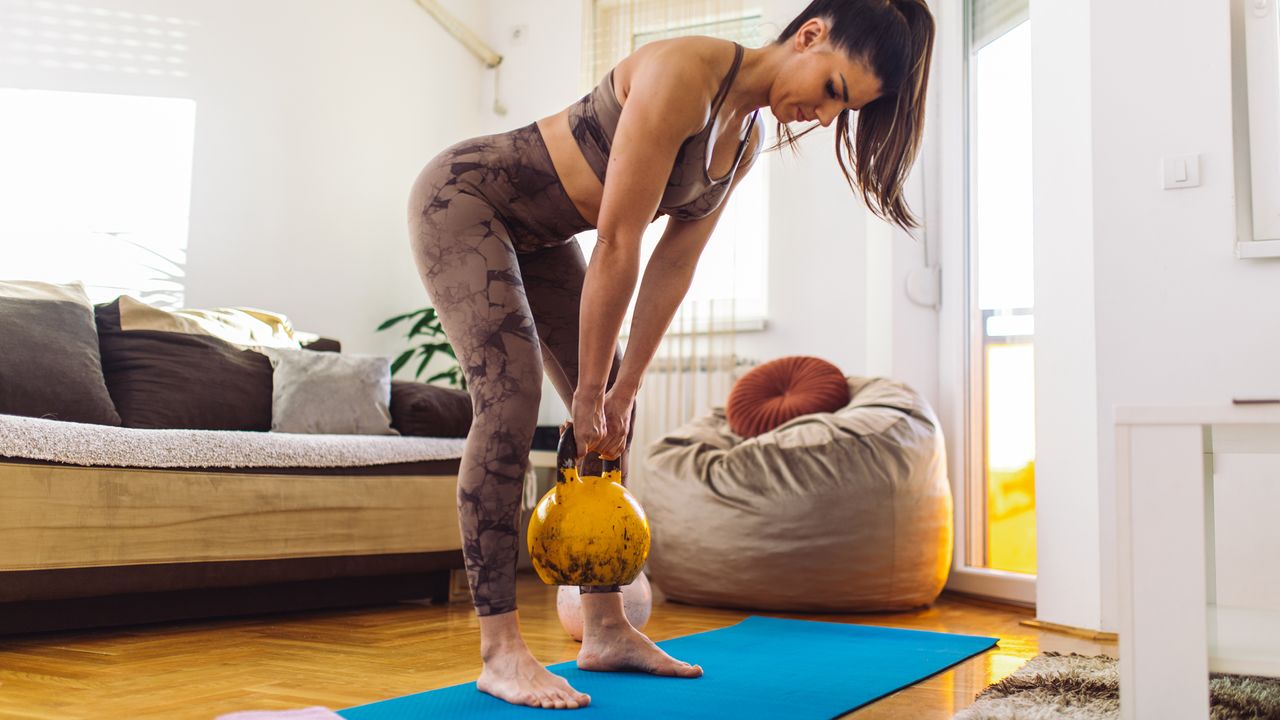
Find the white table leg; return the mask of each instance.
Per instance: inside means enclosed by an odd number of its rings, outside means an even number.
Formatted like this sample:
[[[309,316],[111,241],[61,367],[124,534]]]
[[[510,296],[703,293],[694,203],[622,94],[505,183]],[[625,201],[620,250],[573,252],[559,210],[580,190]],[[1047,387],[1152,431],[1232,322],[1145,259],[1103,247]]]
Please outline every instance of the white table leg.
[[[1127,720],[1207,718],[1209,713],[1205,511],[1205,431],[1200,425],[1134,426],[1117,428],[1118,538],[1120,545],[1120,669],[1121,717]]]

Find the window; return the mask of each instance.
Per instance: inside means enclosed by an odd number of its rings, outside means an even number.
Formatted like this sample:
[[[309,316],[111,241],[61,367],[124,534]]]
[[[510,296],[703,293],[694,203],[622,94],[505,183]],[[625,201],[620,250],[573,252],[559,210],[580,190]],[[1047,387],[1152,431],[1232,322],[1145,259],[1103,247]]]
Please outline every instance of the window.
[[[983,408],[985,439],[980,448],[981,463],[972,467],[968,561],[975,566],[1024,573],[1035,573],[1034,414],[1034,326],[1033,303],[1030,26],[1023,3],[1021,16],[1013,11],[1015,3],[976,3],[970,49],[970,95],[971,251],[976,261],[975,294],[980,315],[971,332],[972,354],[983,369],[970,396]],[[1007,11],[1004,15],[984,16],[983,8]]]
[[[750,174],[734,191],[703,254],[680,314],[681,322],[676,331],[731,327],[744,328],[762,325],[766,310],[767,268],[767,156],[761,154]],[[594,87],[617,62],[647,42],[685,35],[705,35],[733,40],[749,48],[763,44],[762,15],[760,9],[734,0],[596,0],[587,30],[586,86]],[[642,261],[646,263],[666,227],[666,216],[649,226],[642,243]],[[595,241],[594,230],[580,234],[585,254],[589,257]],[[634,297],[622,330],[626,334],[634,307]]]
[[[948,585],[949,589],[1032,605],[1036,598],[1034,351],[1031,78],[1031,28],[1028,0],[949,0],[940,27],[938,105],[931,120],[939,141],[934,170],[938,175],[938,227],[941,243],[944,301],[939,319],[941,392],[939,414],[950,440],[956,520],[955,551]]]
[[[5,277],[60,282],[81,279],[95,303],[127,293],[161,307],[179,307],[183,304],[194,133],[195,102],[180,99],[0,88],[0,193],[5,209],[0,215],[0,263]]]

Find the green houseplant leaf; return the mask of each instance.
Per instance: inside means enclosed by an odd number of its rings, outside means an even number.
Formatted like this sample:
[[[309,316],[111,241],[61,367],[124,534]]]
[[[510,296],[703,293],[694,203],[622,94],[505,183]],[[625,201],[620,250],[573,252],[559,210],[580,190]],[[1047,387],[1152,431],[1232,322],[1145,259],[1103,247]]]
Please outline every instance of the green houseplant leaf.
[[[405,320],[422,313],[430,308],[425,308],[413,312],[393,317],[383,322],[376,330],[380,331],[387,329]]]
[[[401,352],[390,365],[393,375],[417,355],[420,359],[414,374],[414,379],[420,379],[435,357],[449,357],[453,361],[444,369],[430,376],[425,382],[447,381],[450,386],[466,390],[466,379],[456,354],[446,336],[436,310],[431,307],[426,307],[391,317],[380,324],[376,330],[384,331],[406,322],[411,323],[404,337],[413,343],[408,349]]]

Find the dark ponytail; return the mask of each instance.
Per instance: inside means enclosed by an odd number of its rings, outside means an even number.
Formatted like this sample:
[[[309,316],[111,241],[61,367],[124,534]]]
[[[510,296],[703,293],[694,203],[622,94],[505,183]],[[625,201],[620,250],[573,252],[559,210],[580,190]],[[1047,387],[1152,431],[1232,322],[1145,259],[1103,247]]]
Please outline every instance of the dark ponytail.
[[[846,180],[874,214],[907,230],[920,225],[903,199],[903,186],[919,151],[923,135],[926,93],[935,33],[934,19],[924,0],[814,0],[778,36],[775,45],[791,39],[805,22],[817,17],[828,21],[830,44],[852,58],[864,61],[881,82],[882,95],[859,110],[854,133],[850,133],[851,111],[843,110],[836,119],[836,156]],[[794,135],[785,124],[778,122],[778,142],[772,150],[786,145],[794,149],[796,141],[817,126]]]

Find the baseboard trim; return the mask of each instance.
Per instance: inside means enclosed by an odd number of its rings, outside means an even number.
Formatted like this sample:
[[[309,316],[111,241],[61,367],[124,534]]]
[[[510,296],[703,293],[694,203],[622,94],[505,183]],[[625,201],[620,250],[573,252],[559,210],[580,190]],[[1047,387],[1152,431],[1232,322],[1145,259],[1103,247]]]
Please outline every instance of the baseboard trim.
[[[1097,642],[1112,643],[1118,643],[1118,633],[1081,628],[1034,619],[1021,620],[1019,624],[1027,627],[1061,633]]]

